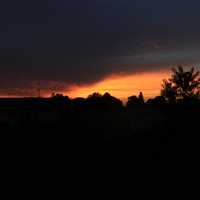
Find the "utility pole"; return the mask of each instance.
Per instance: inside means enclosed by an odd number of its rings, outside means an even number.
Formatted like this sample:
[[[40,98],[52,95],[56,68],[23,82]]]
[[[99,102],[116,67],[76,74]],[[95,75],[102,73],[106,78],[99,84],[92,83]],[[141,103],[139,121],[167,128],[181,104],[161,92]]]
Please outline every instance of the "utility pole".
[[[41,98],[41,86],[40,79],[37,84],[37,97],[40,98]]]
[[[39,87],[37,90],[38,98],[42,97],[41,96],[41,89]]]

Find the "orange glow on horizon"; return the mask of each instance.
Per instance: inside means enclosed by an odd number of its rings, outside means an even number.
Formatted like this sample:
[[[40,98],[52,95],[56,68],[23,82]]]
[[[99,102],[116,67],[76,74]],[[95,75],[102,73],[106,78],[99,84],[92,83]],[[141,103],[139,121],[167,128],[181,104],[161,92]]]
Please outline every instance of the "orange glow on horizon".
[[[130,74],[128,75],[120,74],[122,75],[111,75],[100,81],[96,83],[89,85],[72,85],[66,89],[68,90],[66,91],[57,91],[72,98],[81,97],[87,97],[91,94],[95,92],[99,92],[99,93],[103,94],[107,92],[116,97],[120,99],[124,102],[126,102],[127,98],[130,96],[139,94],[139,92],[143,92],[144,98],[146,99],[160,95],[160,92],[162,80],[170,77],[170,72],[168,69],[167,71],[147,72]],[[38,97],[35,91],[33,91],[33,95],[12,95],[0,94],[0,98],[10,98],[33,97]],[[47,91],[42,91],[41,97],[45,98],[46,97],[47,98],[51,96],[51,92]]]
[[[73,98],[78,97],[86,97],[94,92],[98,92],[102,94],[106,92],[108,92],[112,95],[124,101],[128,97],[132,95],[138,95],[139,92],[142,91],[145,98],[150,98],[159,95],[160,93],[161,86],[162,80],[169,77],[170,73],[169,71],[161,71],[157,72],[147,72],[135,74],[127,75],[112,75],[97,83],[91,85],[85,86],[71,86],[70,91],[66,94],[69,96]]]

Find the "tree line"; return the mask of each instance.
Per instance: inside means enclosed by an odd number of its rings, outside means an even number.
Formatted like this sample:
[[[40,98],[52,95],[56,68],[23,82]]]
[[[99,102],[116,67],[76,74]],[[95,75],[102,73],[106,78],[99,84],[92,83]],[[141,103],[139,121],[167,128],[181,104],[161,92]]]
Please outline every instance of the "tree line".
[[[128,100],[126,106],[129,107],[136,105],[149,104],[169,104],[182,103],[186,103],[190,102],[191,103],[200,102],[200,72],[193,67],[189,69],[184,69],[183,65],[177,67],[172,69],[171,77],[167,78],[169,79],[164,79],[161,85],[161,90],[160,95],[153,98],[149,99],[145,102],[144,97],[142,92],[140,92],[138,96],[134,95],[128,97]],[[121,106],[122,105],[122,101],[121,101],[115,97],[111,96],[108,92],[103,95],[97,92],[95,92],[87,97],[86,99],[83,98],[78,98],[74,99],[74,101],[80,103],[86,101],[91,104],[94,103],[99,104],[97,103],[103,102],[109,104]],[[67,99],[69,100],[69,98],[60,94],[53,93],[52,98],[56,100]]]

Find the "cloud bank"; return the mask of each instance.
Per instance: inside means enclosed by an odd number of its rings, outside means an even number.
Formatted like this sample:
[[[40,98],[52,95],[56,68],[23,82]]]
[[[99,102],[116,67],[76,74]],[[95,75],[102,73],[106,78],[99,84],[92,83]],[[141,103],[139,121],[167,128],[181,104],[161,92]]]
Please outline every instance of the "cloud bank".
[[[112,74],[126,74],[150,71],[156,71],[170,68],[179,64],[199,66],[200,58],[199,48],[200,46],[200,40],[198,36],[200,32],[199,22],[200,14],[198,10],[200,3],[196,1],[180,1],[178,0],[161,2],[157,0],[150,1],[144,0],[125,0],[121,1],[107,0],[89,0],[83,1],[79,0],[73,1],[60,0],[59,2],[52,0],[38,1],[11,0],[0,3],[0,18],[1,22],[0,33],[0,94],[25,95],[30,95],[39,87],[46,91],[49,90],[66,90],[71,85],[76,84],[81,85],[94,83],[99,81]]]

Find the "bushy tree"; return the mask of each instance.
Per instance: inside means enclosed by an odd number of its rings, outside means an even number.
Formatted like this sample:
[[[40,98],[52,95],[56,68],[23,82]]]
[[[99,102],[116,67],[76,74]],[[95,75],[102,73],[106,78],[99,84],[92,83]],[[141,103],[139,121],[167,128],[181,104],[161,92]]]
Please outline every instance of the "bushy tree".
[[[193,67],[189,70],[184,70],[182,66],[178,66],[177,68],[173,68],[171,78],[170,78],[167,80],[163,80],[162,88],[161,91],[161,95],[165,97],[168,101],[169,102],[174,102],[178,99],[182,99],[184,100],[194,98],[199,98],[200,96],[200,72],[195,70]]]
[[[165,79],[166,80],[163,80],[161,92],[161,96],[162,96],[170,103],[174,103],[176,100],[176,89],[170,81]]]

